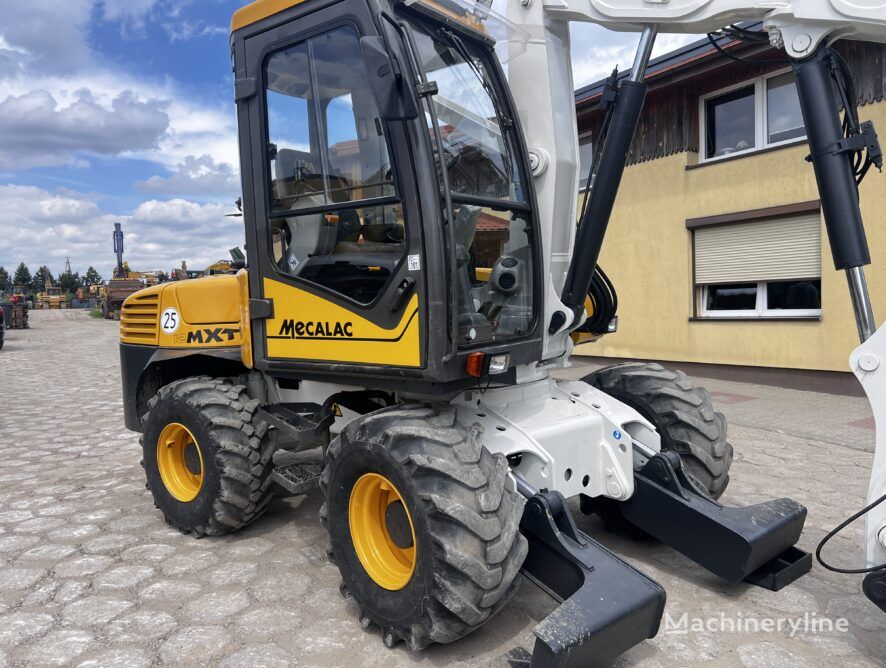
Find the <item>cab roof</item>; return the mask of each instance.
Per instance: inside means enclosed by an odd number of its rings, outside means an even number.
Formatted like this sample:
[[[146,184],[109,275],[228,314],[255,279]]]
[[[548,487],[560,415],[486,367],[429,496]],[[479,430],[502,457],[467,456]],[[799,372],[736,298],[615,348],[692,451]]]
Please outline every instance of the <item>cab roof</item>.
[[[242,7],[233,14],[231,25],[231,32],[244,28],[268,17],[300,4],[308,0],[255,0],[249,4]],[[478,32],[486,33],[482,21],[477,20],[475,16],[459,10],[459,3],[445,0],[411,0],[428,7]]]
[[[255,1],[235,11],[232,18],[231,27],[231,33],[280,12],[302,3],[307,0],[253,0]]]

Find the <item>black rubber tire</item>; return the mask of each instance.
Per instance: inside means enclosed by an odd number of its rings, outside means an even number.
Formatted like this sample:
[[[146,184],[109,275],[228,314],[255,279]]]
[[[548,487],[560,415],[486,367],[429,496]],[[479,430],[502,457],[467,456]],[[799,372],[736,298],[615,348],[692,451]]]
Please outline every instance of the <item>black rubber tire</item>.
[[[142,420],[143,433],[141,439],[148,488],[152,493],[156,506],[164,515],[167,522],[196,537],[229,533],[249,524],[261,515],[272,497],[271,477],[273,449],[270,439],[264,438],[269,426],[262,420],[254,419],[260,401],[249,398],[245,387],[229,379],[195,377],[177,381],[163,387],[150,400]],[[203,484],[197,497],[189,502],[180,502],[168,492],[160,476],[157,464],[156,444],[162,430],[170,422],[181,423],[190,430],[198,444],[203,458]]]
[[[329,446],[320,486],[325,499],[319,515],[330,536],[329,558],[338,566],[343,582],[342,591],[354,598],[360,609],[360,622],[366,628],[373,623],[381,629],[385,646],[392,647],[402,639],[412,651],[431,644],[452,642],[476,630],[507,603],[523,579],[519,572],[528,550],[527,540],[518,530],[525,500],[516,492],[505,456],[491,454],[482,444],[482,429],[477,425],[467,427],[457,422],[455,409],[446,405],[413,404],[388,407],[353,420]],[[417,555],[415,571],[407,586],[397,592],[381,588],[366,572],[356,555],[350,534],[348,508],[352,486],[366,472],[382,473],[397,487],[414,522]]]
[[[727,426],[725,416],[714,410],[708,390],[698,386],[683,372],[666,368],[659,364],[633,362],[606,367],[587,376],[583,380],[616,399],[633,407],[654,425],[661,436],[662,449],[679,453],[686,473],[700,488],[716,500],[727,488],[733,455],[732,445],[727,441]]]

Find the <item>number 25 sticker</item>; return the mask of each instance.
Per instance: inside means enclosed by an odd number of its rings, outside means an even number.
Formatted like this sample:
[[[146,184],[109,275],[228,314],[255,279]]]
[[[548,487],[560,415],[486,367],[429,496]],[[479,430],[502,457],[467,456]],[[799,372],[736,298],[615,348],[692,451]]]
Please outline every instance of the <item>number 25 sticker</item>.
[[[180,323],[180,316],[175,308],[170,307],[164,310],[161,316],[161,327],[164,333],[168,334],[172,334],[176,332]]]

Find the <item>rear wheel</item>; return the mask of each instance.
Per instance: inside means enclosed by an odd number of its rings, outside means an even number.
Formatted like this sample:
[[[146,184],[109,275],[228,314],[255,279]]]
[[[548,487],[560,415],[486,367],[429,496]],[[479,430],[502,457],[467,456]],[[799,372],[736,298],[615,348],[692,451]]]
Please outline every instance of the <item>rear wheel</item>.
[[[387,647],[403,640],[415,651],[433,642],[452,642],[478,628],[506,603],[519,586],[519,571],[527,552],[527,541],[518,530],[524,501],[516,491],[504,456],[490,454],[482,445],[482,430],[457,423],[455,410],[449,406],[407,405],[386,408],[352,421],[330,445],[320,484],[325,498],[320,514],[330,538],[329,556],[341,571],[343,590],[354,598],[360,609],[360,624],[380,626]]]
[[[714,410],[708,391],[695,385],[687,375],[680,371],[668,369],[657,363],[624,363],[599,370],[582,379],[616,399],[634,408],[655,426],[661,437],[662,449],[679,453],[687,476],[701,489],[715,499],[722,495],[728,485],[733,453],[732,445],[727,441],[727,427],[724,415]]]
[[[261,516],[271,497],[272,444],[264,436],[267,430],[266,423],[253,419],[259,402],[248,397],[245,387],[224,379],[201,377],[180,380],[163,387],[148,403],[148,411],[143,418],[143,458],[148,486],[157,507],[169,522],[184,532],[197,536],[222,534],[237,530]]]

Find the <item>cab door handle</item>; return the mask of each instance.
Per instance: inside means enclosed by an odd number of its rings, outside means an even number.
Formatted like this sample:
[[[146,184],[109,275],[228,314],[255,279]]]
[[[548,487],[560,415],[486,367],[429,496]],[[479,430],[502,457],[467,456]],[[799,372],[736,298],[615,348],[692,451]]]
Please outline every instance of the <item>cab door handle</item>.
[[[401,281],[389,300],[388,305],[390,312],[396,312],[402,309],[403,304],[408,296],[413,292],[416,282],[412,276],[406,276]]]

